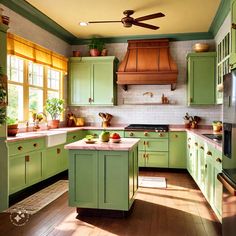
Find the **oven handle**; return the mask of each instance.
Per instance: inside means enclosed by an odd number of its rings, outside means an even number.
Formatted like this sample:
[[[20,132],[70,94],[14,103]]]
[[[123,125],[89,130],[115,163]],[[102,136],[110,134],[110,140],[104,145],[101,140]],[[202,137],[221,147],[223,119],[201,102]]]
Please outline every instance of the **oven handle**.
[[[220,173],[217,175],[217,178],[222,184],[230,193],[231,195],[236,196],[236,188],[229,183],[224,176],[224,174]]]

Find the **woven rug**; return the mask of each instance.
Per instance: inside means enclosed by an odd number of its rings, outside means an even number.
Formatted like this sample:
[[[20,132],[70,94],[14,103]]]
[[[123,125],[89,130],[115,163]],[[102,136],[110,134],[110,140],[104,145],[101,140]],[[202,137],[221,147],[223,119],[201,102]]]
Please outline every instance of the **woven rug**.
[[[167,187],[166,178],[164,177],[152,177],[140,176],[138,180],[139,182],[139,187],[156,188],[165,188]]]
[[[68,191],[68,180],[60,180],[55,183],[39,191],[34,194],[15,204],[9,208],[4,211],[10,213],[14,212],[18,209],[23,209],[28,212],[27,213],[32,215],[34,214],[52,202],[63,194]]]

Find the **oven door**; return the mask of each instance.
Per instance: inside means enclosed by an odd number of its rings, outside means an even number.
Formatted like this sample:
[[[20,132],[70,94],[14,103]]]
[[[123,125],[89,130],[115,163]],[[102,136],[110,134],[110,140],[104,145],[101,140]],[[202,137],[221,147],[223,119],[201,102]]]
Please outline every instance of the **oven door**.
[[[236,184],[231,181],[224,173],[220,173],[217,177],[220,182],[222,183],[223,187],[223,202],[222,207],[223,205],[222,214],[222,232],[223,236],[235,236],[236,234]]]

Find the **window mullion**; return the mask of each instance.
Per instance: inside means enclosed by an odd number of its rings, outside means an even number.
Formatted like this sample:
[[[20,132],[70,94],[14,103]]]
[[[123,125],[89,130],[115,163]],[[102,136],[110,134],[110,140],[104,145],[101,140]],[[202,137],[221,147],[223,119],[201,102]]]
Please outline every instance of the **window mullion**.
[[[28,72],[28,61],[24,60],[24,67],[23,71],[24,75],[23,80],[23,92],[24,94],[23,99],[23,103],[24,109],[23,107],[24,113],[24,120],[29,120],[30,116],[29,107],[29,89]]]
[[[43,79],[43,102],[44,108],[46,103],[46,102],[48,94],[48,90],[47,92],[48,86],[48,80],[47,82],[48,74],[48,70],[46,66],[42,67],[44,68]],[[45,107],[44,109],[43,112],[45,113]]]

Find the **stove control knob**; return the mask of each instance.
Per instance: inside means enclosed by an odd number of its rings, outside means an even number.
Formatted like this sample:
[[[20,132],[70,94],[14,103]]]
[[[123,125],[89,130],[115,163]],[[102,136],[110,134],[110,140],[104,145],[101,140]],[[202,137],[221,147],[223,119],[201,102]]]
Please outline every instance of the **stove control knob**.
[[[144,132],[144,136],[148,136],[148,132]]]

